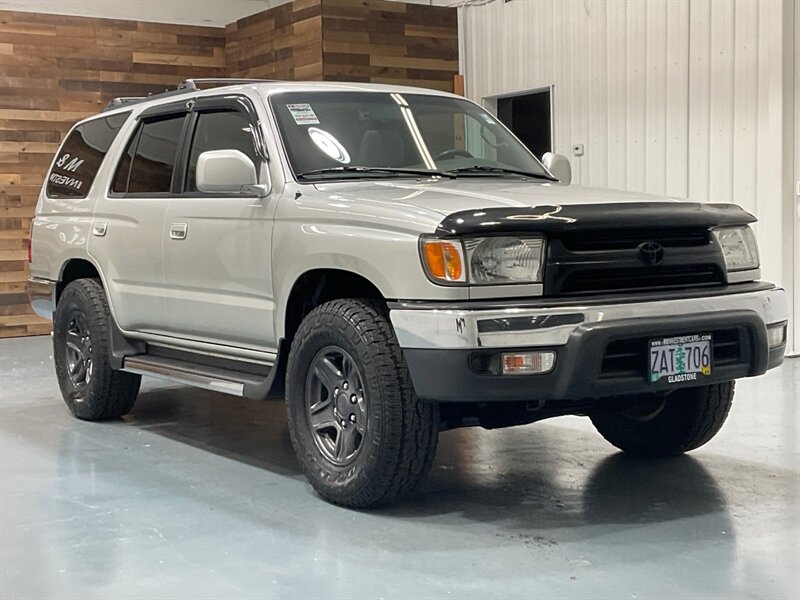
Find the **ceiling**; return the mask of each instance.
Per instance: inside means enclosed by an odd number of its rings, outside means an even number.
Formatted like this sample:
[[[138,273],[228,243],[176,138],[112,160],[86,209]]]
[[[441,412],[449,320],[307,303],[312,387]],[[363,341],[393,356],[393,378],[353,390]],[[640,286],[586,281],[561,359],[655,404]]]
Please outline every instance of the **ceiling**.
[[[9,10],[144,21],[222,27],[239,19],[285,3],[291,0],[0,0],[0,9]],[[454,0],[405,0],[421,4],[447,5],[452,4]]]

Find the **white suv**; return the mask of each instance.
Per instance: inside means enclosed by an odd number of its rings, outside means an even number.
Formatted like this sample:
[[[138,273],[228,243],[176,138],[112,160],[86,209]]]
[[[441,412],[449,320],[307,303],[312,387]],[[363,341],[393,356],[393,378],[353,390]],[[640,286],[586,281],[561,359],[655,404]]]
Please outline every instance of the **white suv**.
[[[285,388],[289,429],[297,455],[315,489],[329,501],[356,508],[386,503],[411,490],[431,467],[439,431],[462,426],[506,427],[566,414],[588,415],[606,440],[628,452],[649,456],[685,452],[706,443],[720,428],[732,403],[734,379],[761,374],[784,360],[787,312],[783,290],[761,280],[751,215],[735,205],[680,202],[661,197],[569,185],[569,164],[563,156],[547,155],[543,165],[490,113],[461,97],[423,89],[362,84],[225,81],[227,86],[201,90],[195,81],[186,81],[178,90],[147,98],[117,99],[107,110],[74,126],[56,155],[39,199],[32,229],[31,300],[36,313],[53,319],[55,368],[66,404],[79,419],[96,420],[120,417],[133,407],[142,374],[261,400]]]

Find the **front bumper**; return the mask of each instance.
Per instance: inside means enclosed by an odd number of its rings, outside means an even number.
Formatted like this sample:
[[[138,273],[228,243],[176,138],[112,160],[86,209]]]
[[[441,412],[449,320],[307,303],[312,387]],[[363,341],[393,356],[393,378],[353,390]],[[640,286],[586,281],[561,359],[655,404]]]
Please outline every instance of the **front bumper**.
[[[691,297],[658,297],[651,294],[617,299],[542,299],[515,306],[507,304],[473,307],[468,303],[453,305],[407,302],[391,303],[390,315],[418,396],[433,401],[575,400],[661,391],[675,386],[663,381],[653,384],[647,380],[647,340],[653,338],[711,332],[715,339],[712,374],[698,379],[694,386],[758,375],[782,363],[786,344],[769,349],[766,327],[787,321],[785,291],[765,283],[729,285],[725,290],[695,292]],[[485,366],[498,362],[501,351],[520,351],[543,348],[556,351],[556,366],[550,373],[534,375],[500,375]],[[622,347],[628,352],[627,363],[609,369],[611,353]]]

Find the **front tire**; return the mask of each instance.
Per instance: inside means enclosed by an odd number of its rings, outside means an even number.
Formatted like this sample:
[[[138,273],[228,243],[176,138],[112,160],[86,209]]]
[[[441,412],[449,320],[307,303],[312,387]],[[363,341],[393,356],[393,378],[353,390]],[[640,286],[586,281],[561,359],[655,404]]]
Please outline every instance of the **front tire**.
[[[63,398],[73,415],[79,419],[93,421],[117,418],[129,412],[134,405],[139,389],[141,376],[113,369],[109,363],[111,326],[112,321],[105,293],[99,281],[95,279],[78,279],[68,284],[59,298],[54,317],[53,339],[56,374]]]
[[[700,447],[712,439],[721,428],[730,410],[734,393],[734,382],[730,381],[706,386],[680,389],[668,395],[664,394],[595,412],[590,417],[597,430],[608,442],[629,454],[647,457],[657,457],[681,454]]]
[[[363,508],[384,505],[412,491],[430,470],[438,439],[438,409],[435,404],[423,402],[416,397],[406,365],[384,307],[370,300],[334,300],[311,311],[300,325],[292,344],[287,367],[286,392],[288,426],[293,447],[307,477],[316,491],[329,502],[353,508]]]

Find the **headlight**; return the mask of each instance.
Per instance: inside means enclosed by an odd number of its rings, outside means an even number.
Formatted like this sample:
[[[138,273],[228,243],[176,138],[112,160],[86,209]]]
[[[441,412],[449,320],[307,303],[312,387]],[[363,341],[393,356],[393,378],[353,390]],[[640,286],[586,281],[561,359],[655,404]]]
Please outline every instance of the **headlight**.
[[[545,244],[542,237],[533,236],[521,238],[505,236],[501,237],[471,238],[465,240],[465,244],[469,271],[469,281],[471,285],[481,285],[527,283],[541,282],[542,278],[543,253]]]
[[[757,269],[759,265],[758,249],[754,234],[748,225],[740,227],[714,229],[713,233],[722,250],[728,272]]]

